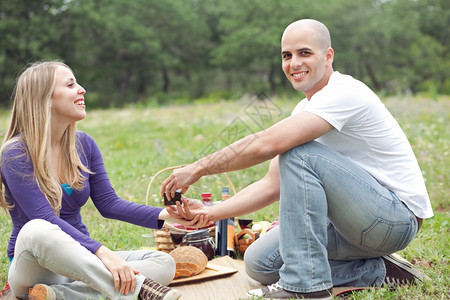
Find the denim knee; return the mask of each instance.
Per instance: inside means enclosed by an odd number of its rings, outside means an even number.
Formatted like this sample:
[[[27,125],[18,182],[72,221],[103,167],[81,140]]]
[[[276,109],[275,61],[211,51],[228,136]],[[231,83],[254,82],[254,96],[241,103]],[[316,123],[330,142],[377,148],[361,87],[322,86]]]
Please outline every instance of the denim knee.
[[[279,270],[282,264],[282,263],[279,251],[278,239],[268,238],[265,236],[257,240],[248,247],[244,255],[245,269],[248,276],[254,280],[266,285],[278,281],[279,277]],[[276,236],[279,229],[277,226],[265,235],[269,235]]]
[[[244,260],[246,273],[253,279],[260,281],[254,277],[258,277],[258,272],[260,269],[259,265],[257,262],[257,256],[252,252],[257,252],[252,249],[255,249],[254,245],[250,245],[247,249],[244,254]]]

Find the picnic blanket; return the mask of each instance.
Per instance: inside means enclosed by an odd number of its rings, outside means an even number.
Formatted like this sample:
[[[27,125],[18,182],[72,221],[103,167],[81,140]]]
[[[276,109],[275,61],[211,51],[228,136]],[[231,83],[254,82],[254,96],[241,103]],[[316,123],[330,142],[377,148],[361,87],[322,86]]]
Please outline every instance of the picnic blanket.
[[[243,260],[232,259],[230,256],[223,256],[210,261],[210,265],[216,265],[225,267],[230,270],[236,270],[224,275],[192,281],[176,283],[176,281],[168,285],[172,288],[179,290],[182,294],[180,300],[190,300],[194,299],[199,300],[223,300],[246,299],[247,291],[249,290],[261,287],[263,286],[261,284],[253,280],[246,274]]]
[[[249,290],[262,287],[261,284],[253,280],[246,274],[243,260],[233,259],[227,255],[210,261],[211,269],[207,269],[195,278],[187,278],[173,281],[169,286],[180,291],[182,294],[180,300],[231,300],[248,299],[247,292]],[[333,293],[335,296],[347,292],[366,288],[342,287],[333,288]],[[9,293],[4,293],[0,298],[3,300],[15,300],[16,298]]]
[[[253,280],[246,274],[243,260],[232,259],[230,256],[224,256],[210,261],[211,264],[226,267],[227,269],[234,269],[236,272],[229,272],[223,275],[209,278],[205,278],[192,281],[182,282],[176,283],[176,281],[170,284],[169,286],[180,291],[182,294],[180,300],[229,300],[250,299],[247,295],[247,291],[252,289],[264,287],[261,284]],[[366,289],[370,287],[335,287],[333,290],[334,297],[340,295],[357,290]]]

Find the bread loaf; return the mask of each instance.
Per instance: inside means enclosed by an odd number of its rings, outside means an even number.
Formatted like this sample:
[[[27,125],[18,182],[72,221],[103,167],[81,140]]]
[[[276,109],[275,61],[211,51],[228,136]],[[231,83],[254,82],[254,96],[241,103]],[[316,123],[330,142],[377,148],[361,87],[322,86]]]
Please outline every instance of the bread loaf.
[[[182,246],[171,251],[170,254],[175,261],[176,265],[176,271],[174,279],[181,277],[187,277],[196,275],[203,271],[206,267],[208,260],[206,255],[199,249],[195,247],[191,246]]]

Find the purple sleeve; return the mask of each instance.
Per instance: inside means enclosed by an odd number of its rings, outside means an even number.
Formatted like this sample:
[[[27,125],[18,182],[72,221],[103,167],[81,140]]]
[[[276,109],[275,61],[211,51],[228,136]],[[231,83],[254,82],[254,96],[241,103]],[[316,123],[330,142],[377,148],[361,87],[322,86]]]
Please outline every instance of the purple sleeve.
[[[124,200],[118,197],[109,180],[100,151],[94,140],[88,135],[84,133],[81,138],[85,139],[83,143],[85,151],[89,159],[88,168],[95,173],[90,175],[89,181],[91,193],[90,194],[92,201],[102,216],[127,222],[149,228],[155,228],[160,229],[163,225],[165,221],[157,220],[162,208],[143,205]]]
[[[16,148],[11,150],[3,152],[1,170],[2,178],[7,192],[13,200],[8,200],[18,206],[15,210],[21,212],[15,219],[15,226],[21,227],[30,220],[35,219],[43,219],[49,222],[57,225],[65,232],[93,253],[102,245],[87,235],[81,232],[62,219],[55,215],[51,206],[41,191],[33,176],[33,167],[31,162],[27,157],[24,150]]]

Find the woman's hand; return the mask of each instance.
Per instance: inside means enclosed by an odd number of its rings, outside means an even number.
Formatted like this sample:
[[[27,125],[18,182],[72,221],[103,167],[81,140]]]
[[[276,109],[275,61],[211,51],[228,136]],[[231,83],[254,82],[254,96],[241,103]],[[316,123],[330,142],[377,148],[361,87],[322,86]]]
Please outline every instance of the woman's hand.
[[[100,258],[100,259],[111,273],[113,277],[115,290],[117,291],[120,286],[120,293],[126,295],[130,292],[133,293],[136,287],[136,274],[140,273],[133,268],[123,259],[112,251],[106,247],[102,245],[95,253],[96,256]]]
[[[176,206],[174,205],[170,206],[166,206],[166,209],[160,212],[159,219],[172,221],[189,227],[204,227],[209,225],[213,223],[212,221],[209,221],[209,214],[208,207],[204,206],[199,200],[191,199],[182,196],[183,205],[177,202]]]
[[[178,217],[179,217],[183,218],[187,220],[191,220],[195,218],[196,215],[208,215],[208,210],[207,212],[206,208],[201,201],[196,199],[192,199],[182,196],[182,204],[179,202],[176,203],[176,206],[166,206],[166,210],[167,209],[169,213],[172,213]]]

